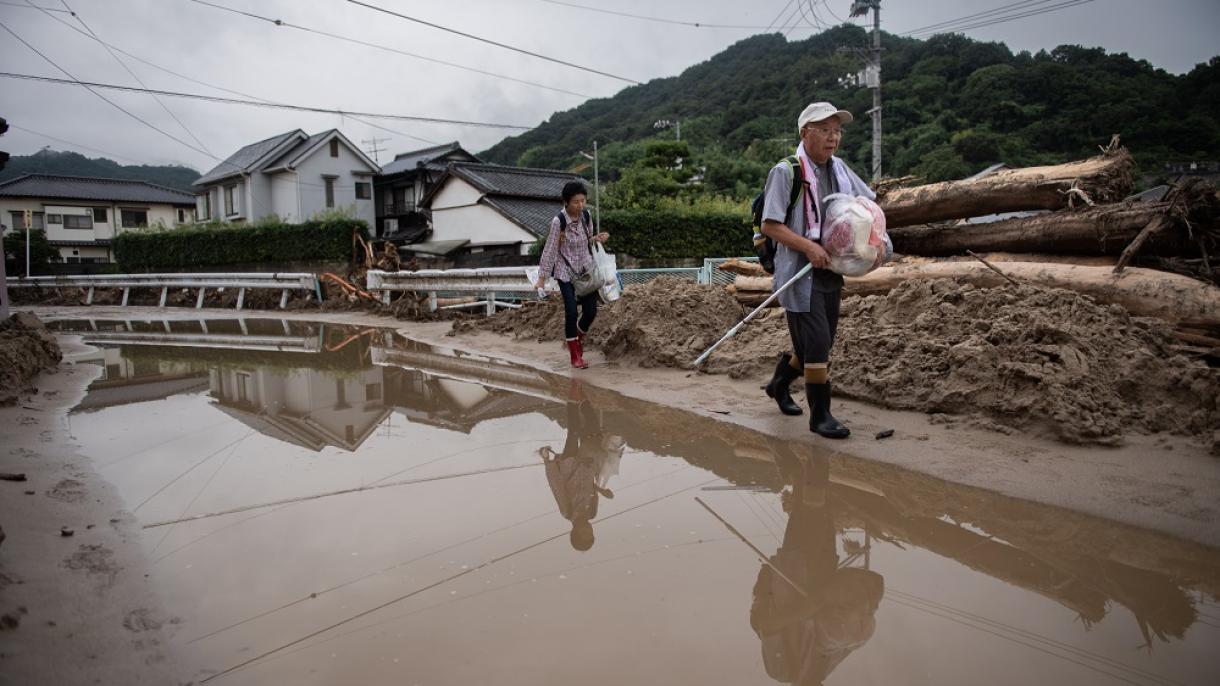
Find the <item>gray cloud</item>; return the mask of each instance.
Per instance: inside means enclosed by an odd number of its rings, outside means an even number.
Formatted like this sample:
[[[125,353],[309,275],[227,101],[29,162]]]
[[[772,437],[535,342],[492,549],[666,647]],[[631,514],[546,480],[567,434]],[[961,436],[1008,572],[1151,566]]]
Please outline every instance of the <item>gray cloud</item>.
[[[579,105],[583,98],[485,76],[249,19],[184,0],[67,0],[101,38],[144,59],[199,80],[273,100],[344,109],[535,125],[555,112]],[[531,0],[483,0],[437,1],[371,0],[374,4],[522,48],[642,81],[675,75],[757,30],[693,28],[612,16]],[[1006,42],[1012,49],[1036,51],[1068,42],[1126,53],[1177,74],[1216,55],[1215,33],[1220,24],[1220,5],[1211,0],[1173,0],[1156,4],[1133,0],[1098,0],[1064,10],[967,31],[973,38]],[[214,0],[219,4],[597,97],[611,96],[628,84],[476,42],[336,0]],[[202,171],[216,162],[138,123],[80,88],[2,79],[0,83],[0,114],[17,126],[102,150],[128,161],[186,164]],[[221,159],[243,145],[296,127],[312,132],[338,126],[352,141],[385,137],[383,156],[427,145],[404,135],[384,132],[352,119],[164,98],[165,104]],[[36,10],[0,4],[0,20],[79,79],[135,86],[135,82],[100,46]],[[690,21],[767,26],[787,4],[783,1],[685,0],[666,3],[624,0],[597,6],[618,11]],[[897,33],[1002,5],[1003,1],[882,2],[882,27]],[[381,120],[382,126],[432,141],[459,140],[471,150],[484,149],[511,131]],[[60,77],[62,73],[0,30],[0,60],[8,71]],[[105,92],[107,97],[173,135],[193,144],[192,138],[147,95]],[[131,61],[130,66],[150,88],[226,95]],[[0,145],[14,154],[29,154],[44,146],[98,154],[12,128]],[[804,39],[815,30],[805,24],[789,31],[789,40]],[[827,0],[834,13],[846,18],[849,0]],[[825,5],[815,1],[820,19],[833,21]],[[36,0],[43,6],[61,8],[60,0]],[[76,22],[65,13],[54,12],[61,20]]]

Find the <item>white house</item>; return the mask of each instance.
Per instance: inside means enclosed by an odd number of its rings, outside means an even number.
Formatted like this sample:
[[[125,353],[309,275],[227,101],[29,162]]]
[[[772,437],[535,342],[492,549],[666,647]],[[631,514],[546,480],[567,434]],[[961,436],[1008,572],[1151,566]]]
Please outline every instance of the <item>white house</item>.
[[[31,229],[45,229],[48,241],[59,250],[61,258],[68,263],[113,263],[111,240],[123,230],[157,225],[171,227],[194,222],[195,199],[190,193],[141,181],[43,174],[27,174],[0,184],[0,220],[10,231],[25,229],[25,211],[31,211]]]
[[[561,192],[565,183],[580,179],[576,175],[560,171],[469,163],[451,163],[445,174],[423,200],[422,205],[431,210],[433,232],[425,244],[410,244],[404,248],[410,251],[446,255],[488,253],[503,255],[526,255],[534,241],[545,240],[552,219],[562,208]]]
[[[299,129],[245,146],[194,182],[197,214],[202,221],[252,222],[273,214],[289,222],[300,222],[328,209],[354,209],[354,215],[374,227],[375,215],[372,187],[373,176],[380,168],[336,129],[309,136]]]

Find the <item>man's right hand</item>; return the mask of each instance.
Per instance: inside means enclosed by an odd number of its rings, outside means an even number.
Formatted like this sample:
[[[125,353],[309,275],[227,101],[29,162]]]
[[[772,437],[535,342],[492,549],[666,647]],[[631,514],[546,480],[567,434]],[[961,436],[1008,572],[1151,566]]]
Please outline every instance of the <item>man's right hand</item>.
[[[804,253],[811,265],[816,268],[823,269],[829,266],[830,262],[830,258],[828,254],[820,244],[811,241],[809,246]]]

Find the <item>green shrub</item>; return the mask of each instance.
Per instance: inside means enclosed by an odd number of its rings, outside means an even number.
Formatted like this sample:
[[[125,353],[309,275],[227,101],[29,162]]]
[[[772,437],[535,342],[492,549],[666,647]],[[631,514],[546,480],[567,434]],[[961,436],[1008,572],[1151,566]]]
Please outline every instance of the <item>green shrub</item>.
[[[367,226],[364,221],[347,218],[326,216],[299,224],[287,224],[272,220],[264,220],[248,225],[237,225],[213,223],[165,230],[150,229],[126,231],[116,236],[113,242],[115,257],[125,271],[188,268],[241,263],[350,260],[352,253],[352,237],[354,232],[367,237]]]
[[[602,210],[600,227],[611,235],[607,248],[611,252],[628,254],[640,259],[664,259],[743,256],[753,255],[750,214],[747,206],[734,210],[736,206],[727,203],[714,207],[686,206],[676,203],[665,203],[657,207]]]

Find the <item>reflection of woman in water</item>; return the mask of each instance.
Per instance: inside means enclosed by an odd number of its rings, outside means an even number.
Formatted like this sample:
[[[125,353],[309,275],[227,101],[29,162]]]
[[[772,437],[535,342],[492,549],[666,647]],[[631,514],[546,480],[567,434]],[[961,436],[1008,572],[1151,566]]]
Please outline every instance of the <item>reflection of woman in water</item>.
[[[595,542],[591,520],[596,518],[599,496],[613,498],[614,494],[607,486],[609,479],[617,473],[622,450],[621,442],[604,434],[597,412],[589,402],[572,399],[567,404],[567,436],[562,453],[557,454],[549,446],[541,448],[539,452],[544,462],[547,479],[561,514],[573,524],[570,539],[572,547],[581,551],[589,550]],[[574,395],[578,396],[578,390],[574,388]]]
[[[782,450],[776,451],[777,465],[792,489],[781,496],[789,518],[780,549],[762,567],[753,590],[753,601],[750,614],[751,625],[761,640],[764,665],[769,675],[780,682],[805,685],[820,684],[852,652],[869,640],[875,629],[874,616],[884,591],[883,577],[873,571],[855,568],[840,568],[836,547],[833,500],[830,496],[829,464],[824,455],[802,460]]]

